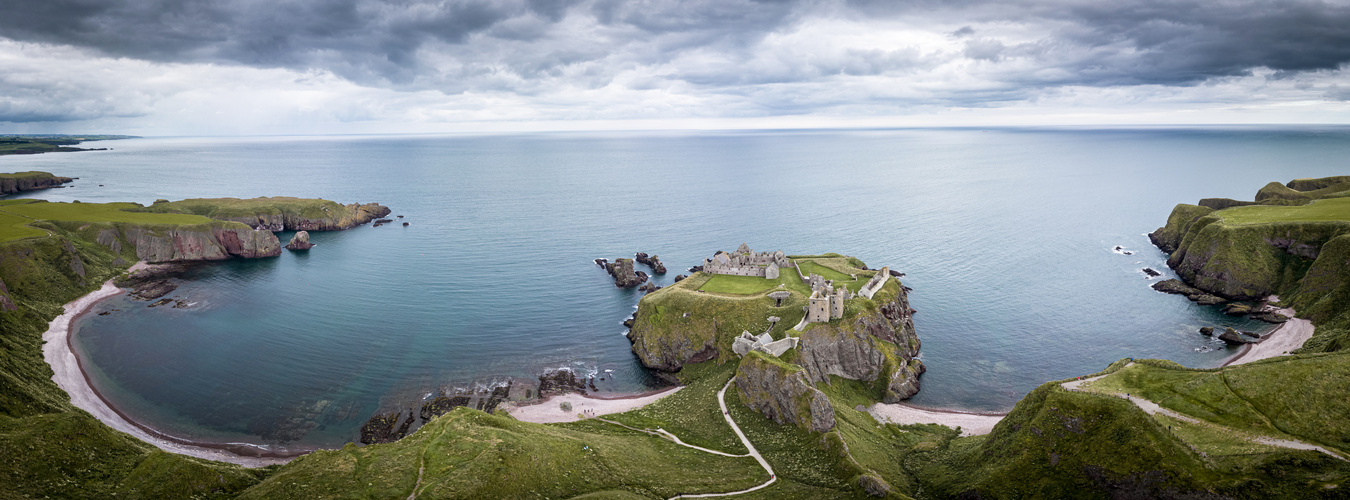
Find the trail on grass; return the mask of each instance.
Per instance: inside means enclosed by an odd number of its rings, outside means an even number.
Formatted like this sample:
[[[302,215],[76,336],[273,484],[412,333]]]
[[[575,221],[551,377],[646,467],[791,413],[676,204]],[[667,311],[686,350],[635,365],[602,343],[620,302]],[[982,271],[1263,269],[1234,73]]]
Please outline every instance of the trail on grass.
[[[1110,374],[1096,376],[1062,383],[1061,386],[1067,390],[1078,392],[1085,392],[1109,395],[1129,400],[1146,413],[1150,415],[1160,414],[1175,419],[1198,425],[1210,425],[1223,428],[1240,439],[1259,444],[1294,449],[1318,451],[1341,460],[1348,460],[1339,454],[1320,446],[1294,440],[1281,439],[1264,436],[1250,436],[1247,432],[1240,431],[1215,423],[1188,416],[1163,407],[1152,401],[1134,395],[1111,392],[1099,392],[1086,390],[1081,388],[1083,384],[1098,380]],[[1131,362],[1123,368],[1128,368],[1135,363]]]
[[[709,449],[686,443],[673,434],[660,428],[655,430],[639,429],[614,421],[597,417],[591,417],[597,420],[629,429],[668,439],[677,444],[707,453],[730,457],[753,457],[764,469],[770,476],[769,480],[759,485],[746,489],[736,491],[720,493],[690,494],[682,494],[669,498],[673,500],[683,498],[698,498],[730,496],[753,492],[767,487],[776,482],[776,476],[770,465],[755,448],[730,415],[725,400],[725,393],[732,383],[733,377],[717,394],[718,402],[725,420],[747,449],[747,454],[737,455]]]

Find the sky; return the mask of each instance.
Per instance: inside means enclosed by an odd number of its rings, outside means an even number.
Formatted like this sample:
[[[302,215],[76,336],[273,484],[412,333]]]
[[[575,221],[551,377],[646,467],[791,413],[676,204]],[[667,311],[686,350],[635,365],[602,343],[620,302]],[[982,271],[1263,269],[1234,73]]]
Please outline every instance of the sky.
[[[1350,1],[1111,0],[886,1],[876,0],[492,0],[0,0],[0,133],[118,133],[142,135],[228,135],[409,133],[568,130],[790,128],[946,126],[1265,124],[1350,124]]]

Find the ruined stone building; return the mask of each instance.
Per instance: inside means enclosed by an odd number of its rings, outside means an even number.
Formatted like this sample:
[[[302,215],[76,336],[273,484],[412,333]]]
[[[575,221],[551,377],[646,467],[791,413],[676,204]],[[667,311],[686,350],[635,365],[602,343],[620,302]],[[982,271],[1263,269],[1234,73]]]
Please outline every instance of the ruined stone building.
[[[703,270],[715,274],[720,274],[762,277],[768,279],[777,279],[780,275],[780,268],[796,266],[785,255],[782,251],[768,252],[754,252],[743,242],[734,252],[730,253],[719,251],[710,259],[705,259],[702,266]]]
[[[890,272],[889,267],[883,267],[880,271],[876,273],[868,283],[859,291],[859,295],[865,296],[866,298],[871,299],[875,293],[882,288],[890,277]]]
[[[843,317],[845,301],[850,297],[847,287],[841,286],[837,289],[819,275],[812,274],[808,280],[812,287],[812,293],[808,300],[806,315],[804,323],[824,322]]]

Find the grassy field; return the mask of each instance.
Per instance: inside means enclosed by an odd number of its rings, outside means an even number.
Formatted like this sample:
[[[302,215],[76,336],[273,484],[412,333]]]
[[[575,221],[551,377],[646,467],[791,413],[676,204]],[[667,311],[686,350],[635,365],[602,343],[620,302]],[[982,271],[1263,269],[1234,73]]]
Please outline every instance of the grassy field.
[[[726,275],[718,274],[710,275],[704,284],[697,289],[705,292],[722,293],[734,295],[752,295],[781,289],[802,291],[805,287],[794,270],[784,268],[777,279],[771,280],[759,277]]]
[[[834,281],[834,286],[846,286],[851,292],[857,292],[868,282],[876,272],[859,269],[864,266],[857,259],[844,257],[819,257],[809,259],[800,259],[796,261],[803,275],[817,274],[827,279]],[[853,279],[851,275],[857,275],[857,280]]]
[[[1261,223],[1294,221],[1305,222],[1328,221],[1350,221],[1350,198],[1343,197],[1316,200],[1306,205],[1296,206],[1274,206],[1256,205],[1230,208],[1214,213],[1228,223],[1235,224],[1257,224]]]
[[[27,226],[37,220],[91,222],[118,222],[148,224],[187,225],[211,223],[210,219],[200,216],[176,214],[160,214],[126,211],[140,206],[132,203],[53,203],[36,200],[21,199],[0,201],[0,242],[29,237],[47,235],[46,231]]]

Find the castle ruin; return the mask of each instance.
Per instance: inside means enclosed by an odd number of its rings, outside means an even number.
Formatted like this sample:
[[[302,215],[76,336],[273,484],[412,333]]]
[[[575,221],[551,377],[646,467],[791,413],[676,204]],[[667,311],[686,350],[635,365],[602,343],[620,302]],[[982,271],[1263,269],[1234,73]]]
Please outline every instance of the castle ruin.
[[[702,270],[715,274],[762,277],[768,279],[778,279],[780,275],[780,268],[795,266],[782,251],[768,252],[754,252],[743,242],[734,252],[730,253],[719,251],[710,259],[705,259],[702,265]]]

